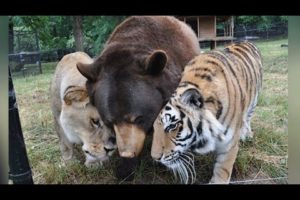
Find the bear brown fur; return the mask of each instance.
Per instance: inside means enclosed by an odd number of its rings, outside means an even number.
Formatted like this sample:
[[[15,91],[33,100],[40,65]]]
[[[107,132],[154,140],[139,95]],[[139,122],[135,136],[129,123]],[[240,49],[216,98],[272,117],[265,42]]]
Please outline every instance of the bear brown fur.
[[[91,100],[98,110],[105,124],[115,131],[119,153],[123,158],[132,158],[138,156],[143,147],[144,141],[147,133],[151,133],[153,129],[153,123],[163,105],[167,102],[179,83],[184,66],[193,58],[200,53],[200,48],[196,35],[189,26],[173,17],[167,16],[133,16],[122,22],[112,33],[99,57],[90,65],[79,63],[77,65],[78,70],[88,79],[87,83],[87,87]]]

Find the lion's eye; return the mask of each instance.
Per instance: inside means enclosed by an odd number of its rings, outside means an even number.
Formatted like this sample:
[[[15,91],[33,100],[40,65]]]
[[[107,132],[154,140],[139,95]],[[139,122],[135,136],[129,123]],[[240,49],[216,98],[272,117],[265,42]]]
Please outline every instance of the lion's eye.
[[[100,126],[100,120],[98,119],[93,119],[92,117],[91,122],[92,126],[96,128],[99,128]]]

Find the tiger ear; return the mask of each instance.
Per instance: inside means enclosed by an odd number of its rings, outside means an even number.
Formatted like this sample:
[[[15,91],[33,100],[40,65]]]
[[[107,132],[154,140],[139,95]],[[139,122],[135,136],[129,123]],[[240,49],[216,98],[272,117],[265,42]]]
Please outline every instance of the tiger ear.
[[[99,62],[96,61],[90,64],[86,64],[79,62],[77,64],[77,68],[80,73],[89,80],[93,82],[95,82],[97,79],[98,74],[100,66],[99,67]]]
[[[180,99],[182,103],[186,104],[193,107],[194,108],[199,109],[203,107],[203,98],[199,92],[198,90],[194,89],[187,89],[182,95]]]
[[[166,52],[162,50],[155,50],[146,58],[144,63],[147,74],[156,75],[160,73],[164,68],[166,65],[168,58]]]
[[[67,105],[71,105],[73,101],[74,102],[81,102],[85,101],[88,97],[88,95],[87,91],[84,87],[76,86],[72,86],[74,87],[70,87],[65,91],[63,100]]]

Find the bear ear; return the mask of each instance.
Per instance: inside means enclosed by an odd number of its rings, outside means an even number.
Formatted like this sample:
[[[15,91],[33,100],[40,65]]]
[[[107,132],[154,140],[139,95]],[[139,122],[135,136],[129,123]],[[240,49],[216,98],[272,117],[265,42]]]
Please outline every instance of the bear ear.
[[[153,52],[146,58],[145,63],[145,69],[147,73],[147,74],[156,75],[160,73],[164,68],[166,65],[168,58],[166,52],[162,50],[156,50]]]
[[[182,95],[180,99],[181,102],[190,106],[196,109],[199,109],[203,107],[203,98],[199,92],[198,90],[194,89],[187,89]]]
[[[87,64],[83,64],[85,63],[78,62],[77,64],[77,68],[81,74],[89,80],[93,82],[95,82],[97,78],[98,73],[96,72],[98,72],[97,67],[95,63]]]
[[[64,101],[67,105],[71,105],[73,101],[74,102],[81,102],[85,101],[88,97],[88,94],[86,88],[78,86],[71,86],[67,88],[64,94],[64,98],[63,99]]]

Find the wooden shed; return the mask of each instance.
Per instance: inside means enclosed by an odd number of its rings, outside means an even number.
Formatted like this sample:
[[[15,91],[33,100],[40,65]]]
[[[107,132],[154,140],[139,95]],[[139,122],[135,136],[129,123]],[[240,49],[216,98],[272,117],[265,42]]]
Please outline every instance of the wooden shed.
[[[234,36],[234,17],[232,16],[177,16],[177,18],[183,21],[189,25],[191,26],[191,27],[195,32],[198,38],[200,45],[202,41],[203,42],[210,42],[210,45],[211,49],[217,48],[216,47],[216,45],[218,41],[232,41],[235,39]]]

